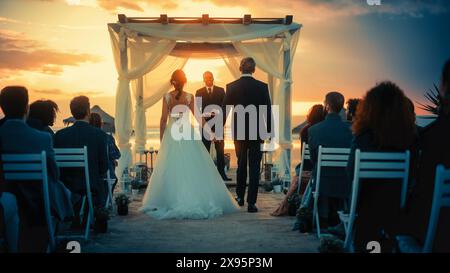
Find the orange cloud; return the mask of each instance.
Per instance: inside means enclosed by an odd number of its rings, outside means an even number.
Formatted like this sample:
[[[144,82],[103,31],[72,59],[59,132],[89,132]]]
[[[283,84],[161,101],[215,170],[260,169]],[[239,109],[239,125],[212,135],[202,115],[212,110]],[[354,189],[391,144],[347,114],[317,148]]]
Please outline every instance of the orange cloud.
[[[151,4],[156,4],[166,9],[175,9],[178,7],[178,3],[176,1],[168,0],[161,1],[147,0],[97,0],[97,4],[102,8],[109,11],[115,11],[120,8],[138,11],[143,12],[144,10],[143,6]]]
[[[96,62],[100,61],[100,57],[89,54],[65,52],[49,48],[38,42],[24,37],[23,34],[11,31],[4,30],[0,30],[0,61],[0,78],[4,78],[18,71],[31,71],[54,75],[62,74],[64,66],[77,66],[83,63],[90,62]]]

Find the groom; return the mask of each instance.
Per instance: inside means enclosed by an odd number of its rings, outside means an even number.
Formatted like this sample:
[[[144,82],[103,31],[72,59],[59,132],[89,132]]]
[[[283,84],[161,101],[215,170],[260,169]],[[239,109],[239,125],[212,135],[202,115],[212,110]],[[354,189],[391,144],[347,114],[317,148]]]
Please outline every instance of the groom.
[[[225,94],[224,89],[215,85],[214,84],[214,77],[211,71],[206,71],[203,75],[203,79],[206,86],[198,90],[197,89],[195,96],[202,98],[202,103],[200,113],[203,113],[206,107],[216,105],[220,108],[217,110],[221,110],[220,107],[222,104]],[[224,153],[224,140],[215,140],[214,143],[216,151],[217,157],[217,168],[224,181],[230,181],[233,180],[227,177],[224,170],[225,166]],[[205,138],[202,133],[202,141],[208,152],[210,151],[211,141]],[[206,121],[210,120],[213,117],[207,117]],[[214,127],[210,128],[214,131]]]
[[[234,108],[232,122],[233,137],[238,161],[236,194],[237,193],[236,199],[240,206],[244,206],[244,197],[246,189],[247,171],[247,163],[249,166],[249,185],[247,198],[248,208],[248,212],[253,213],[258,211],[256,204],[259,185],[260,173],[260,165],[262,157],[261,145],[268,136],[271,135],[272,119],[271,110],[271,101],[267,84],[257,80],[252,76],[255,71],[256,64],[253,58],[243,58],[240,64],[241,78],[227,85],[227,90],[223,104],[224,109],[231,105]],[[243,107],[251,112],[251,108],[256,109],[257,114],[253,116],[246,111],[239,111],[245,114],[239,113],[238,109]],[[259,132],[269,132],[263,137]],[[266,111],[260,110],[260,106],[266,107]],[[264,125],[267,128],[259,128]],[[252,120],[256,117],[257,120]]]

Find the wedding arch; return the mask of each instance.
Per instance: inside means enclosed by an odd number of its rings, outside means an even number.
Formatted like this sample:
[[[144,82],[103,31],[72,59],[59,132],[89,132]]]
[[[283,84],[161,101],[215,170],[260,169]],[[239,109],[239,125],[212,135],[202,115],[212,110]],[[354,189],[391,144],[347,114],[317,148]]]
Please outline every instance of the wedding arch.
[[[272,103],[279,106],[279,148],[275,156],[281,166],[280,174],[290,177],[291,143],[291,88],[292,84],[291,73],[293,60],[299,38],[301,25],[293,22],[293,16],[289,15],[284,18],[254,18],[250,15],[246,15],[242,18],[213,18],[206,15],[199,17],[169,17],[165,14],[158,17],[129,17],[119,13],[117,22],[108,24],[109,31],[118,79],[116,98],[115,128],[119,147],[122,155],[116,174],[121,174],[125,167],[130,166],[133,160],[130,141],[133,130],[135,135],[135,151],[142,151],[146,144],[146,122],[145,111],[160,100],[171,89],[168,81],[169,73],[162,82],[161,71],[155,74],[159,67],[171,72],[176,69],[183,68],[189,58],[222,59],[234,77],[239,78],[239,57],[250,56],[254,58],[258,68],[267,74]],[[152,84],[151,89],[146,87]]]

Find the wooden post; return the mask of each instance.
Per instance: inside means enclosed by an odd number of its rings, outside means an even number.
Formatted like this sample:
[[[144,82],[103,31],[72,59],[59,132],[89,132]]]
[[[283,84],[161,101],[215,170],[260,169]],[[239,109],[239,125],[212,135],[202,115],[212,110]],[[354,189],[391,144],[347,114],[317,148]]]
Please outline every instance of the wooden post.
[[[285,25],[291,25],[293,22],[293,15],[286,15],[285,20]]]
[[[162,14],[161,13],[160,18],[161,23],[165,25],[169,23],[168,17],[167,14]]]
[[[244,14],[243,23],[245,25],[250,25],[252,21],[251,15],[250,14],[246,14],[245,16]]]
[[[118,14],[118,19],[120,23],[126,23],[128,22],[127,18],[125,14]]]
[[[208,25],[209,23],[209,14],[203,14],[202,17],[202,24],[204,25]]]

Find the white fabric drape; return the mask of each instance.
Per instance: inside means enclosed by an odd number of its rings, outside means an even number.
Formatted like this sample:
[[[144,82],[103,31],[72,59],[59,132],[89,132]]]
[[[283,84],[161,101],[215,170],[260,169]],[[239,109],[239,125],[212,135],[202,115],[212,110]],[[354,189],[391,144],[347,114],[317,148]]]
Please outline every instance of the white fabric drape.
[[[118,35],[110,28],[109,30],[117,72],[119,76],[118,81],[118,86],[116,92],[116,108],[115,119],[116,133],[119,147],[122,155],[115,173],[120,177],[124,169],[130,166],[132,162],[131,147],[129,142],[132,131],[132,107],[130,89],[130,81],[140,78],[160,64],[172,50],[177,43],[174,41],[149,37],[142,39],[135,33],[121,29]],[[143,88],[142,84],[138,84],[134,94],[136,103],[135,116],[136,134],[137,140],[140,146],[145,143],[146,125],[145,127],[145,112],[143,106]]]
[[[115,63],[119,77],[116,95],[116,134],[122,154],[116,174],[121,175],[123,169],[131,163],[131,151],[129,142],[132,129],[132,99],[130,91],[130,81],[132,81],[133,98],[135,103],[134,114],[134,125],[136,136],[136,149],[144,149],[146,133],[145,110],[160,100],[170,88],[169,82],[162,77],[158,78],[152,75],[152,71],[163,65],[169,55],[181,57],[169,57],[175,60],[167,73],[184,66],[188,59],[187,52],[179,51],[176,55],[174,49],[178,41],[201,42],[215,43],[219,42],[232,44],[239,55],[253,57],[260,69],[268,74],[270,91],[272,96],[272,103],[279,106],[280,119],[279,138],[280,145],[286,153],[281,153],[282,160],[287,166],[290,159],[289,153],[291,138],[288,131],[290,119],[290,103],[285,101],[291,97],[290,93],[292,61],[299,37],[299,30],[301,26],[297,24],[286,25],[278,24],[273,25],[261,24],[242,25],[238,24],[216,24],[210,25],[186,24],[127,23],[125,24],[109,24],[109,28]],[[239,77],[239,64],[229,47],[221,56],[233,76]],[[148,87],[149,82],[158,82],[158,86]],[[286,52],[291,54],[287,63],[285,58]],[[209,56],[214,52],[210,52],[204,56]]]

